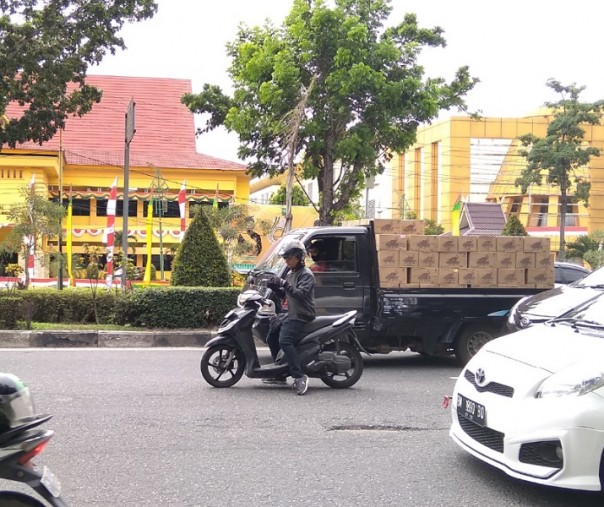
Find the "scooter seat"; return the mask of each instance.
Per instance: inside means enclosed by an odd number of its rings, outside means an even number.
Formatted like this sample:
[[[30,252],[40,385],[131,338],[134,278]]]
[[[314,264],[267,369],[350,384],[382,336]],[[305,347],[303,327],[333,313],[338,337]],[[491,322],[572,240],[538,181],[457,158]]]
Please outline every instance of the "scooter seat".
[[[309,334],[321,328],[327,327],[333,324],[338,320],[342,318],[342,315],[338,314],[339,315],[327,316],[320,316],[309,322],[304,326],[303,331],[305,334]]]

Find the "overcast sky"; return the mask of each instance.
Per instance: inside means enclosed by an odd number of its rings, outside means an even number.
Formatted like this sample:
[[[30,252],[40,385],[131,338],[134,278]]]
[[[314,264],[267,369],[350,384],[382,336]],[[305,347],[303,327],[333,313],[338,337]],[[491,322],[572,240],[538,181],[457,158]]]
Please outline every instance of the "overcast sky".
[[[448,47],[425,51],[422,59],[427,76],[451,78],[457,67],[468,65],[472,75],[482,80],[467,97],[468,106],[486,116],[522,116],[557,98],[545,84],[548,78],[554,78],[565,84],[575,83],[586,88],[580,99],[584,101],[604,100],[604,47],[602,31],[604,16],[604,3],[597,0],[551,1],[527,0],[395,0],[388,24],[400,23],[405,12],[416,13],[421,27],[442,26]],[[105,59],[101,65],[90,69],[91,74],[182,78],[191,80],[194,92],[200,91],[204,83],[218,84],[227,92],[231,91],[225,44],[235,38],[238,24],[260,25],[268,18],[276,25],[280,25],[294,2],[288,0],[158,0],[159,10],[153,19],[125,27],[123,34],[128,49]],[[197,141],[199,152],[237,162],[237,135],[222,131],[206,135]]]

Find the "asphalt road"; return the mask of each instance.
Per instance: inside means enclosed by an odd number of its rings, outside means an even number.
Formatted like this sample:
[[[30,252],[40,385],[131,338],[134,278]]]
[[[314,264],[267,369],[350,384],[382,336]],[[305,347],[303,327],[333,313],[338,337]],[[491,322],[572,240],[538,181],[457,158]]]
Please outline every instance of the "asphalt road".
[[[33,391],[38,411],[55,415],[46,426],[57,433],[37,462],[48,466],[62,480],[64,495],[70,506],[124,507],[137,506],[433,506],[444,507],[475,506],[601,506],[604,496],[551,489],[517,481],[463,453],[448,437],[450,414],[441,404],[444,394],[450,394],[459,369],[452,360],[432,360],[413,354],[402,353],[368,358],[364,375],[353,389],[333,390],[314,379],[305,397],[296,396],[289,388],[269,386],[245,378],[232,388],[217,389],[205,384],[199,372],[200,349],[53,349],[1,350],[0,371],[11,371],[25,379]],[[0,489],[20,489],[1,481]]]

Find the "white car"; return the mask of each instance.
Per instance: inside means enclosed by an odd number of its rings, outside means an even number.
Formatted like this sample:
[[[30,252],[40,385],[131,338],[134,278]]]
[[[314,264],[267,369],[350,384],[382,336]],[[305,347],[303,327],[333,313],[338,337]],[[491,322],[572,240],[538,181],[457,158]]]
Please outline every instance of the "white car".
[[[555,319],[486,343],[465,366],[456,382],[452,400],[452,423],[449,436],[463,449],[479,459],[500,469],[512,477],[540,484],[572,489],[602,491],[604,483],[604,296],[592,300]]]

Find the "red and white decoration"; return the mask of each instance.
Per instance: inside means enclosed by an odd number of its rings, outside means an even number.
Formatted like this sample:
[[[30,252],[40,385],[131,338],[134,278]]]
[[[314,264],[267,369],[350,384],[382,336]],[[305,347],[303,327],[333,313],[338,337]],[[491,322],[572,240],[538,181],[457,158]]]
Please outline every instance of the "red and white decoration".
[[[111,289],[113,282],[114,267],[113,263],[114,247],[115,223],[117,193],[117,176],[113,183],[110,193],[107,209],[107,223],[105,243],[106,243],[106,255],[107,259],[106,268],[106,286]]]
[[[186,179],[182,184],[178,195],[178,199],[180,215],[180,235],[179,240],[182,242],[186,228],[185,217],[186,190]]]

